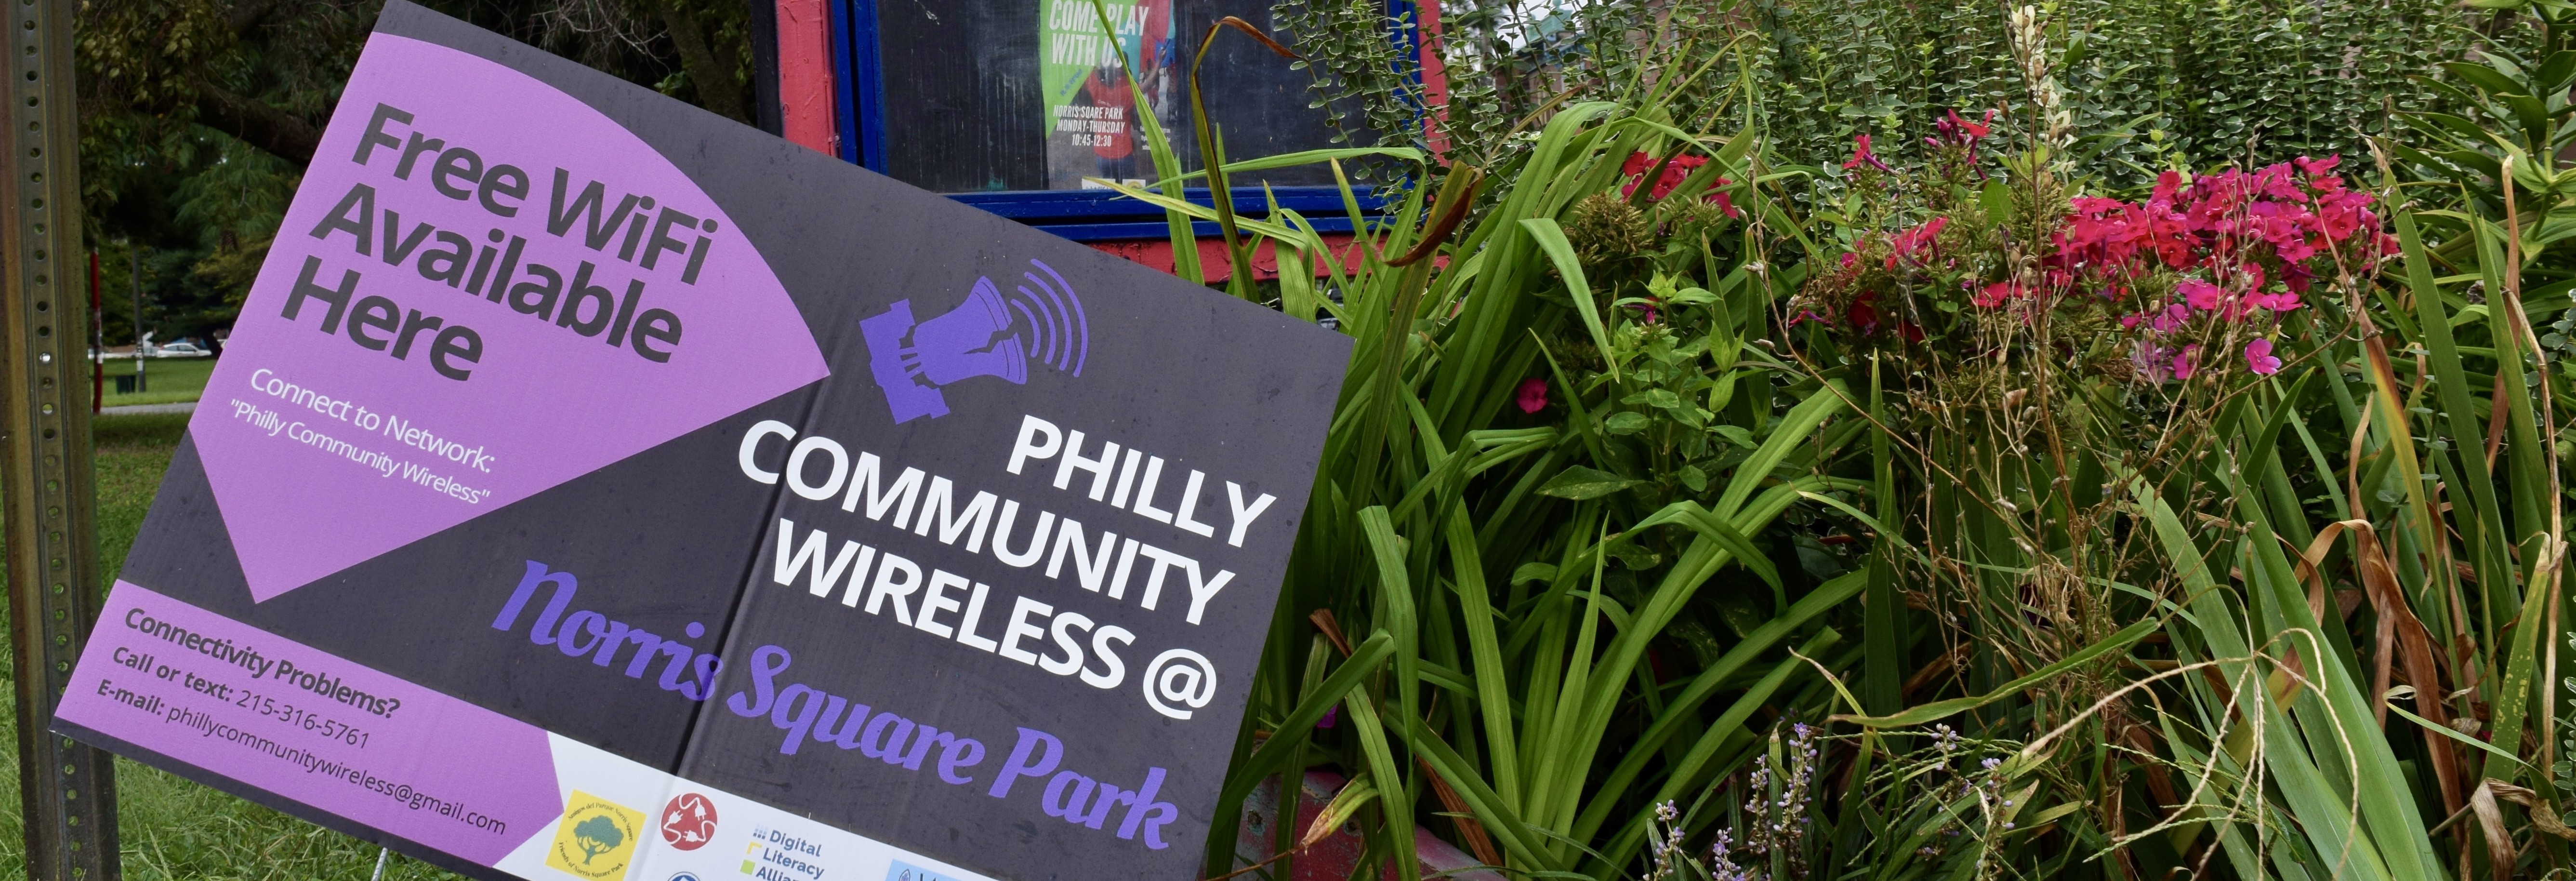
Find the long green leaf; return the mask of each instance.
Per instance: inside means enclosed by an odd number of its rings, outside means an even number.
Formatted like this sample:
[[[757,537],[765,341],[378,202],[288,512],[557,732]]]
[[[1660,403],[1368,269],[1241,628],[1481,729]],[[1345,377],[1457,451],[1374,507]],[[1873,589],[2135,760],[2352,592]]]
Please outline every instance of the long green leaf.
[[[1925,724],[2014,695],[2134,643],[2161,627],[2162,621],[2150,619],[2137,622],[2060,660],[1994,688],[1984,695],[1950,699],[1919,705],[1893,715],[1872,717],[1845,714],[1833,716],[1833,720],[1874,728],[1891,728]]]
[[[1386,828],[1398,831],[1388,837],[1393,845],[1397,881],[1418,881],[1421,872],[1415,854],[1411,797],[1405,792],[1404,779],[1396,763],[1374,700],[1363,684],[1346,695],[1343,703],[1358,735],[1366,761],[1382,792],[1381,807],[1387,818]]]
[[[1508,670],[1503,659],[1493,621],[1495,615],[1484,574],[1481,552],[1467,506],[1461,501],[1455,505],[1446,525],[1446,542],[1453,562],[1453,583],[1461,602],[1461,612],[1470,649],[1479,711],[1484,722],[1485,744],[1505,808],[1517,814],[1520,789],[1519,753],[1511,717],[1512,702]]]
[[[1520,224],[1557,269],[1584,325],[1594,343],[1605,356],[1614,351],[1595,301],[1580,264],[1562,230],[1554,219],[1545,217],[1523,219]],[[1619,377],[1617,358],[1607,358],[1609,374],[1614,381]]]

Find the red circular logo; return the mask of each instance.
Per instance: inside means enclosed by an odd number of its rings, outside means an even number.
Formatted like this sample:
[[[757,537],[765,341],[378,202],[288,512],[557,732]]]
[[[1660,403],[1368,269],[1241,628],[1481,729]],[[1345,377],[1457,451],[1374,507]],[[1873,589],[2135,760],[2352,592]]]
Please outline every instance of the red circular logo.
[[[675,849],[683,851],[695,850],[711,841],[718,824],[717,811],[711,800],[698,793],[684,793],[671,800],[662,811],[659,826],[662,838]]]

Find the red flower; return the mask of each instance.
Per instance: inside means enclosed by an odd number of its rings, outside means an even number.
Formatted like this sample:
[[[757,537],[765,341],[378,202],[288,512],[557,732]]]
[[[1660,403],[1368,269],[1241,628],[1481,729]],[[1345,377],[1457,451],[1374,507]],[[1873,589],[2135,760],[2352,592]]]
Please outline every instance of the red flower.
[[[1921,265],[1925,260],[1916,258],[1917,252],[1931,252],[1939,232],[1945,227],[1948,220],[1947,216],[1938,216],[1920,225],[1897,234],[1891,241],[1891,253],[1885,262],[1886,269],[1896,269],[1900,261]]]
[[[1693,171],[1706,163],[1707,158],[1703,156],[1688,155],[1676,157],[1666,164],[1657,178],[1656,184],[1650,194],[1650,198],[1661,199],[1684,182]]]
[[[2151,194],[2149,203],[2151,207],[2160,203],[2169,206],[2186,182],[2182,174],[2178,171],[2168,169],[2160,173]]]
[[[1741,213],[1732,203],[1728,194],[1715,188],[1731,185],[1732,181],[1724,177],[1715,178],[1711,191],[1706,198],[1716,203],[1724,215],[1730,218],[1741,218]]]
[[[1879,314],[1873,303],[1875,294],[1863,294],[1847,307],[1845,317],[1851,326],[1865,333],[1875,333],[1879,323]]]
[[[2315,275],[2309,264],[2336,244],[2358,238],[2359,257],[2387,251],[2369,193],[2350,190],[2332,172],[2341,158],[2300,159],[2251,171],[2233,169],[2189,179],[2176,170],[2162,173],[2143,204],[2081,195],[2070,200],[2071,211],[2043,267],[2054,278],[2060,273],[2102,281],[2096,292],[2114,295],[2130,280],[2159,268],[2176,271],[2204,270],[2206,280],[2185,280],[2176,289],[2194,308],[2218,312],[2224,321],[2241,320],[2255,307],[2277,312],[2296,308]],[[2287,293],[2267,293],[2267,276],[2279,276]]]
[[[1548,405],[1547,393],[1549,385],[1545,379],[1533,377],[1526,379],[1518,387],[1516,394],[1516,403],[1524,413],[1534,414]]]
[[[1987,110],[1980,121],[1971,122],[1961,117],[1955,108],[1947,111],[1946,116],[1935,123],[1936,135],[1925,139],[1927,143],[1935,147],[1954,145],[1968,148],[1970,161],[1975,162],[1975,148],[1978,142],[1988,135],[1993,121],[2000,111],[1993,109]]]
[[[1982,308],[1995,308],[2010,300],[2028,296],[2028,290],[2017,282],[2008,280],[1987,285],[1972,296],[1972,304]]]
[[[2136,265],[2136,258],[2152,237],[2154,225],[2144,207],[2100,197],[2076,197],[2071,204],[2076,212],[2055,238],[2057,252],[2051,263],[2060,269],[2079,269],[2098,277],[2121,278],[2133,276],[2145,267]]]
[[[1664,163],[1649,194],[1649,199],[1662,200],[1687,180],[1692,173],[1708,161],[1706,156],[1682,155]],[[1620,192],[1623,197],[1632,196],[1646,173],[1655,167],[1655,160],[1645,151],[1635,152],[1622,163],[1622,174],[1626,179]],[[1715,192],[1716,188],[1729,185],[1733,182],[1724,177],[1716,177],[1710,186],[1711,192],[1703,197],[1718,204],[1725,215],[1731,218],[1742,216],[1725,193]]]

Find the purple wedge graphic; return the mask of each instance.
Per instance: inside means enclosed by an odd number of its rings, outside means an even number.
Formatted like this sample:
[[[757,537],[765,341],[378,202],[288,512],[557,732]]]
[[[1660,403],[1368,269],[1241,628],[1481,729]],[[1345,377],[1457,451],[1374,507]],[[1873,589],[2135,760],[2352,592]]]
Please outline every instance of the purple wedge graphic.
[[[534,726],[122,581],[117,582],[56,713],[57,718],[482,865],[493,865],[562,811],[548,734]]]
[[[534,79],[473,55],[383,33],[370,39],[190,426],[254,599],[262,601],[604,466],[828,375],[828,368],[793,302],[737,224],[681,171],[637,137],[584,104]]]

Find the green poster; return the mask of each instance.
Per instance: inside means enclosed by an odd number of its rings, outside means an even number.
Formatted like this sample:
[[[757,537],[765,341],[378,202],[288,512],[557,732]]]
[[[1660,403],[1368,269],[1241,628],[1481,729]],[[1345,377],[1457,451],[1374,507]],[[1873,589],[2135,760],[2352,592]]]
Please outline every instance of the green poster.
[[[1041,0],[1040,74],[1045,104],[1045,133],[1049,189],[1097,187],[1085,178],[1105,178],[1141,182],[1151,174],[1138,127],[1136,96],[1141,93],[1169,124],[1175,75],[1172,0]],[[1109,28],[1103,28],[1103,9]]]

